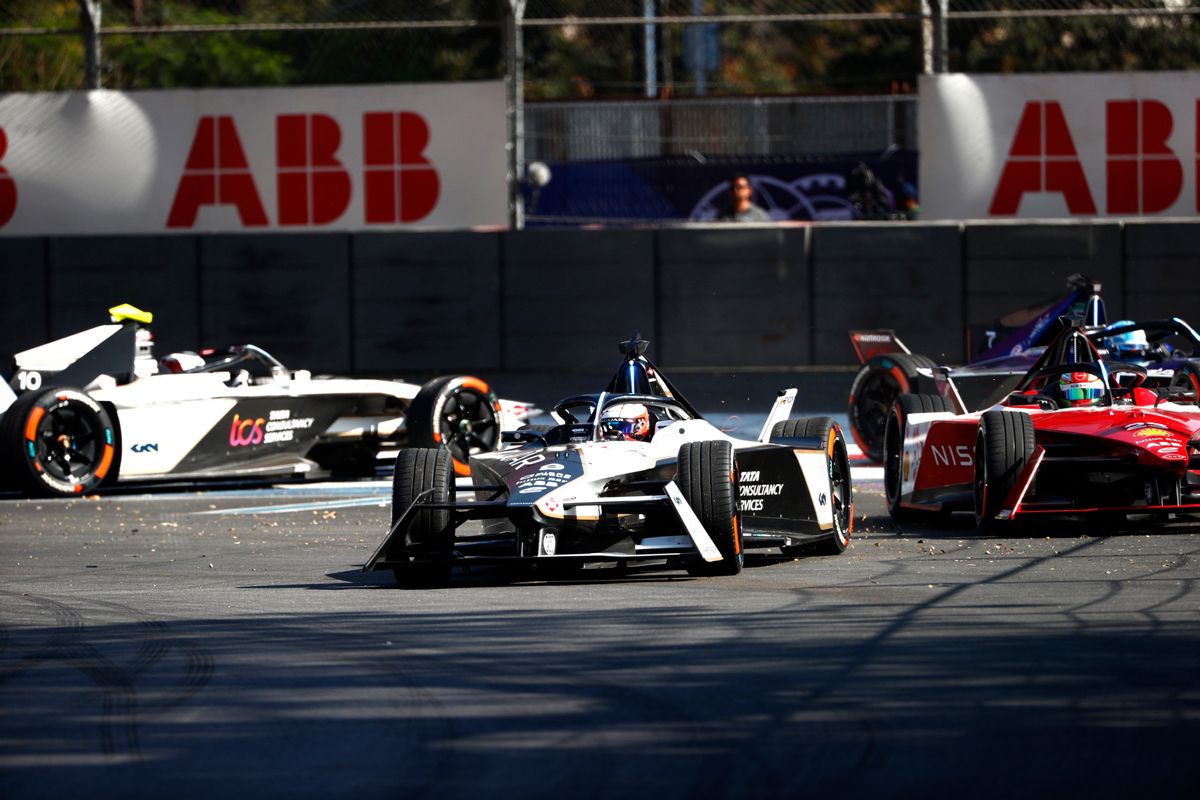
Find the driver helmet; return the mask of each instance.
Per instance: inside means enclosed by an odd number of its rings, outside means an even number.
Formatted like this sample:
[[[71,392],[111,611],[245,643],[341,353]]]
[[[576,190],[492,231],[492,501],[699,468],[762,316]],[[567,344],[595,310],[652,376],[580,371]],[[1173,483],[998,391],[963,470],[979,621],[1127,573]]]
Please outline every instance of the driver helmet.
[[[1150,347],[1144,330],[1139,329],[1112,336],[1104,337],[1103,342],[1107,350],[1118,360],[1131,360],[1146,359],[1149,355]],[[1111,324],[1108,329],[1136,324],[1132,321],[1124,320]]]
[[[649,411],[645,405],[634,403],[627,403],[611,406],[602,413],[601,422],[604,432],[608,434],[618,435],[625,440],[646,441],[650,440],[651,430]]]
[[[151,331],[146,327],[138,326],[135,333],[135,343],[134,376],[139,377],[146,377],[157,374],[159,370],[157,361],[153,355],[154,340]]]
[[[1098,405],[1102,402],[1105,392],[1105,384],[1098,376],[1088,372],[1072,372],[1062,374],[1059,379],[1058,386],[1059,393],[1067,407],[1085,407]]]

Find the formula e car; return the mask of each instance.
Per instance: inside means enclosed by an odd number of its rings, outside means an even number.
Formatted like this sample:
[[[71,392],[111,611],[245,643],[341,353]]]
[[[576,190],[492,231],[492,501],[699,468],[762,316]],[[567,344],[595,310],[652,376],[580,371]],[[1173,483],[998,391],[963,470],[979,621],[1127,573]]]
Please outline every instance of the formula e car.
[[[1108,359],[1077,324],[1062,331],[1003,401],[980,413],[966,413],[951,375],[941,372],[938,393],[900,395],[888,419],[884,441],[884,484],[889,513],[899,521],[945,511],[973,510],[980,529],[997,533],[1016,520],[1032,520],[1044,515],[1102,515],[1106,517],[1200,515],[1200,410],[1194,390],[1146,389],[1147,368]]]
[[[1067,294],[1012,313],[990,326],[972,326],[967,332],[968,352],[974,353],[968,364],[952,368],[959,393],[970,410],[984,409],[1004,397],[1045,351],[1046,344],[1061,331],[1060,319],[1082,322],[1085,333],[1103,354],[1148,368],[1145,388],[1169,387],[1173,391],[1200,391],[1200,334],[1180,318],[1136,322],[1125,320],[1107,324],[1100,284],[1079,274],[1069,278]],[[933,393],[935,360],[912,352],[892,330],[851,330],[850,338],[862,365],[854,379],[848,399],[848,420],[852,438],[868,458],[877,462],[883,459],[883,436],[888,415],[899,395]]]
[[[839,426],[829,417],[788,420],[797,390],[781,391],[757,440],[734,439],[707,422],[644,355],[648,343],[637,336],[621,345],[624,360],[603,392],[566,398],[552,410],[558,424],[546,429],[526,429],[503,434],[509,449],[471,455],[471,484],[461,499],[445,452],[422,448],[400,452],[395,465],[391,529],[363,568],[368,571],[391,569],[401,586],[438,586],[447,583],[454,565],[478,560],[533,563],[553,575],[594,562],[662,561],[696,575],[732,575],[742,570],[744,550],[776,547],[789,554],[801,549],[838,554],[848,546],[853,524],[852,486],[845,441]]]
[[[4,485],[34,496],[73,496],[121,481],[180,479],[373,476],[379,456],[401,446],[443,447],[456,474],[468,474],[470,454],[496,449],[502,428],[515,428],[537,410],[525,404],[497,399],[487,382],[472,376],[442,376],[421,386],[397,381],[314,376],[305,370],[290,370],[264,350],[249,344],[214,350],[174,353],[158,360],[153,356],[149,314],[127,305],[110,308],[112,324],[98,326],[16,354],[10,381],[0,384],[0,476]]]

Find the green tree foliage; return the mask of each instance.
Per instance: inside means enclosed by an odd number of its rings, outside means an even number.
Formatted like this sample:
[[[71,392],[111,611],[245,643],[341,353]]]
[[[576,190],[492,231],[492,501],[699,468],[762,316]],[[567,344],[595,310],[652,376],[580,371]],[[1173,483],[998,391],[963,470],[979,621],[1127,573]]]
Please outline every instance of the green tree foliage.
[[[1187,16],[1136,16],[1132,17],[1053,17],[1008,19],[956,24],[950,29],[951,65],[954,70],[969,72],[1127,71],[1146,70],[1188,70],[1200,67],[1200,19]],[[1140,5],[1147,8],[1163,8],[1165,3],[1148,0]]]
[[[437,20],[483,21],[487,25],[414,30],[294,30],[108,34],[102,38],[103,86],[118,89],[333,84],[494,79],[504,75],[500,9],[506,0],[178,0],[103,0],[102,28],[159,29],[188,25],[281,24]],[[704,77],[708,94],[875,93],[910,89],[922,67],[922,47],[918,0],[702,0],[703,13],[724,15],[790,12],[904,15],[900,18],[855,21],[726,23],[717,28],[715,61]],[[1031,17],[950,20],[950,67],[958,72],[1006,72],[1195,69],[1200,66],[1200,15]],[[526,96],[532,99],[642,96],[645,76],[643,24],[585,26],[568,20],[565,24],[524,28]],[[63,34],[0,36],[0,91],[54,91],[80,89],[84,80],[79,0],[0,0],[0,28],[50,29]],[[656,24],[658,87],[662,95],[687,96],[696,91],[684,43],[690,38],[682,25]],[[645,0],[530,0],[531,15],[547,17],[642,16]],[[1030,7],[1020,0],[951,0],[951,11]],[[695,0],[654,0],[657,16],[692,14]],[[1138,7],[1177,8],[1182,0],[1137,0]],[[1127,0],[1108,0],[1096,6],[1107,8]]]
[[[7,36],[0,38],[0,91],[56,91],[82,88],[84,79],[83,67],[84,57],[82,41],[78,36]],[[50,29],[78,29],[80,24],[79,8],[75,0],[58,0],[52,3],[41,0],[8,0],[0,12],[0,27]]]

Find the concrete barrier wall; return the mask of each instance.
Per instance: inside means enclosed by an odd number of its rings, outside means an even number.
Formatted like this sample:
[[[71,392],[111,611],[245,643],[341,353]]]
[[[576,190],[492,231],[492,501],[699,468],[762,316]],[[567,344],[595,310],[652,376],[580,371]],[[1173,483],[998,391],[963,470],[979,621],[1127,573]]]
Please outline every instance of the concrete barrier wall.
[[[657,235],[657,305],[658,317],[656,358],[664,364],[679,366],[759,366],[810,362],[811,352],[812,291],[807,246],[807,228],[732,229],[664,230]]]
[[[848,224],[840,226],[814,229],[811,252],[812,268],[815,277],[812,299],[814,347],[809,364],[853,364],[856,358],[846,332],[854,328],[886,328],[895,330],[912,350],[949,361],[961,360],[964,313],[963,304],[960,232],[956,225],[913,226]]]
[[[1110,318],[1179,316],[1200,324],[1200,222],[1100,223],[834,224],[805,227],[721,226],[655,230],[538,230],[509,232],[17,238],[0,239],[0,267],[6,275],[0,350],[8,354],[105,321],[107,308],[123,301],[154,311],[158,352],[248,342],[265,347],[286,363],[320,372],[417,376],[450,371],[554,371],[607,369],[615,362],[617,341],[637,331],[653,341],[652,355],[666,366],[700,368],[755,368],[850,364],[854,359],[845,332],[851,328],[894,328],[913,349],[953,363],[964,358],[964,329],[1064,291],[1066,276],[1079,271],[1103,282]]]

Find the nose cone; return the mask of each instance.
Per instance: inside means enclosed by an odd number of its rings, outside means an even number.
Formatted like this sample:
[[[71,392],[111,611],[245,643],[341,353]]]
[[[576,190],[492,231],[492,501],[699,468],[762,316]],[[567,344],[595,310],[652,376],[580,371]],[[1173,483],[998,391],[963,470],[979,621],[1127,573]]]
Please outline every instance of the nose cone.
[[[578,458],[563,457],[531,464],[505,477],[505,481],[509,488],[509,506],[533,505],[545,495],[564,486],[582,475],[583,470]]]
[[[1176,430],[1171,426],[1163,424],[1150,424],[1131,431],[1131,441],[1141,452],[1143,460],[1153,462],[1164,462],[1178,465],[1188,461],[1188,437],[1186,432]]]

